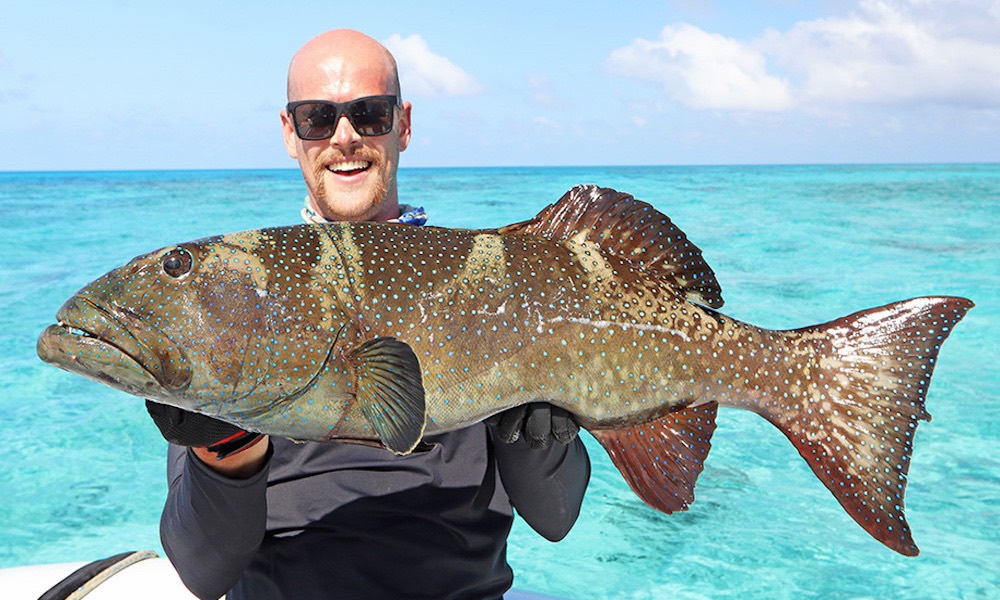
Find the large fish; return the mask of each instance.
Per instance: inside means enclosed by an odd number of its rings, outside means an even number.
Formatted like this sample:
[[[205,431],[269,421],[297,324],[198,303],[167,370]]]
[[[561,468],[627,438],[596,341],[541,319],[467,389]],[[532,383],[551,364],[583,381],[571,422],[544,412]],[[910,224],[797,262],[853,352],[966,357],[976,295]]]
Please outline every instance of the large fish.
[[[278,227],[219,236],[173,246],[140,256],[89,284],[67,301],[37,342],[41,359],[137,396],[217,417],[251,430],[299,440],[378,440],[396,454],[412,452],[424,435],[459,429],[523,403],[543,401],[565,408],[600,441],[637,495],[667,513],[687,508],[709,447],[718,405],[753,410],[780,428],[851,516],[880,542],[905,555],[918,554],[903,514],[903,496],[916,424],[930,418],[923,405],[939,347],[973,303],[956,297],[917,298],[864,311],[825,324],[788,331],[765,330],[719,314],[721,291],[700,250],[665,216],[631,196],[592,186],[579,186],[531,220],[493,230],[457,230],[378,223],[348,223]]]

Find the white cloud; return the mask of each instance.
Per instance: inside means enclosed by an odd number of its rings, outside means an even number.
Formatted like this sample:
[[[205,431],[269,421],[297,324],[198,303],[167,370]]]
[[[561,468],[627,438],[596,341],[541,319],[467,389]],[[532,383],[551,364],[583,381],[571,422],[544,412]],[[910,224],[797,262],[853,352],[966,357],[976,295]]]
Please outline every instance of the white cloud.
[[[803,103],[812,106],[855,104],[923,105],[936,104],[985,108],[1000,107],[1000,16],[995,2],[992,8],[984,1],[949,0],[863,0],[856,11],[847,17],[822,19],[799,23],[787,32],[767,32],[759,44],[796,83],[797,94]]]
[[[664,27],[658,40],[652,41],[637,38],[632,45],[614,50],[605,64],[612,72],[664,84],[669,97],[687,106],[698,109],[722,109],[764,111],[782,110],[791,107],[792,99],[787,82],[767,73],[765,55],[736,40],[707,32],[689,24]]]
[[[605,64],[612,72],[663,84],[668,97],[691,108],[754,111],[778,111],[799,107],[819,111],[856,104],[908,105],[945,105],[979,108],[1000,108],[1000,0],[862,0],[849,15],[800,22],[785,32],[769,30],[753,41],[742,41],[702,30],[690,24],[666,26],[657,40],[640,40],[612,52]]]
[[[548,108],[559,108],[563,107],[567,104],[553,93],[551,80],[548,76],[540,74],[528,74],[526,79],[530,92],[530,99],[536,105]]]
[[[32,75],[21,72],[17,69],[11,63],[7,61],[4,55],[0,54],[0,104],[6,104],[16,102],[22,102],[28,99],[31,87],[31,83],[34,79]]]
[[[403,94],[430,97],[442,95],[449,96],[476,95],[482,91],[482,85],[471,75],[445,57],[432,52],[426,42],[420,35],[414,34],[404,38],[398,34],[394,34],[382,42],[395,56],[400,76]]]
[[[543,116],[537,116],[532,119],[533,126],[551,131],[557,131],[562,129],[562,125],[559,123]]]

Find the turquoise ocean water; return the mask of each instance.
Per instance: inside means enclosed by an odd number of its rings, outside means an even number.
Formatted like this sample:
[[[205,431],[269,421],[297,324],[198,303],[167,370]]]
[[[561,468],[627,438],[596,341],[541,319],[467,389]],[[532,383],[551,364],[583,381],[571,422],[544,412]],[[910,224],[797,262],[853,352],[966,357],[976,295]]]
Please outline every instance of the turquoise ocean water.
[[[595,441],[585,435],[595,468],[580,520],[565,541],[551,545],[519,521],[511,537],[509,554],[518,587],[573,598],[1000,598],[1000,303],[1000,165],[933,165],[929,166],[825,166],[412,169],[399,172],[403,201],[428,207],[432,224],[462,227],[492,227],[530,217],[574,184],[591,182],[630,192],[668,214],[703,251],[723,287],[727,315],[766,327],[789,328],[830,320],[861,309],[917,295],[946,294],[970,297],[978,304],[943,347],[927,402],[934,421],[919,426],[910,473],[906,510],[921,556],[904,558],[879,545],[849,518],[780,433],[754,414],[722,409],[712,448],[690,512],[668,516],[650,509],[634,496]],[[138,254],[172,243],[241,229],[296,223],[304,189],[296,170],[259,171],[0,173],[0,567],[95,559],[126,550],[159,547],[157,523],[165,492],[164,443],[137,399],[40,363],[34,341],[65,299],[84,284]]]

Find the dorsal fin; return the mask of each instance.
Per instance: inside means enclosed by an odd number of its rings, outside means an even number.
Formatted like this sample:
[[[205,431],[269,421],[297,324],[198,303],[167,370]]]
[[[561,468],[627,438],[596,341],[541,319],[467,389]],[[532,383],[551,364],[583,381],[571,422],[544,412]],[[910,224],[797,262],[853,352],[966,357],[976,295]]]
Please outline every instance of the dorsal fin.
[[[497,233],[526,235],[565,240],[582,238],[598,245],[603,251],[628,260],[652,277],[668,281],[679,289],[690,301],[714,308],[723,306],[721,289],[712,270],[703,259],[701,250],[688,240],[687,236],[664,215],[647,203],[636,199],[631,195],[593,185],[580,185],[572,188],[557,202],[548,206],[532,219],[500,228]]]

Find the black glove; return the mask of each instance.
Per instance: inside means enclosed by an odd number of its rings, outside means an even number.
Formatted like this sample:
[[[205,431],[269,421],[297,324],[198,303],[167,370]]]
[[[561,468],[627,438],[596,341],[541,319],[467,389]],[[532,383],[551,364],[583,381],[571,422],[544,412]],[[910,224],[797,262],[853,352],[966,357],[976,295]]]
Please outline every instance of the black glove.
[[[532,449],[547,449],[553,439],[564,445],[572,441],[578,435],[579,427],[567,410],[543,402],[538,402],[518,406],[488,418],[485,422],[493,427],[499,439],[506,443],[515,443],[522,435]]]
[[[209,451],[217,453],[217,461],[233,455],[251,446],[261,438],[263,434],[246,431],[226,422],[203,415],[183,410],[175,407],[146,400],[146,409],[163,436],[167,441],[177,445],[195,447],[206,447]]]

